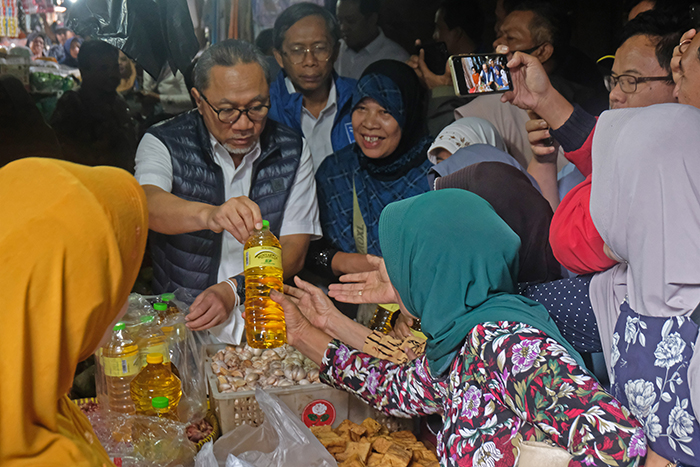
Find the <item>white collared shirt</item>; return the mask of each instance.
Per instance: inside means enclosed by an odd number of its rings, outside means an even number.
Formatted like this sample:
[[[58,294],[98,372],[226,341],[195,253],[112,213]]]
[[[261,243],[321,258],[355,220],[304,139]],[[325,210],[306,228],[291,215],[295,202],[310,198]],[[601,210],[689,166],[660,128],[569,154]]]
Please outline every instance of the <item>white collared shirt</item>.
[[[381,29],[379,29],[379,36],[362,49],[356,52],[347,46],[344,40],[341,39],[340,44],[339,56],[335,64],[335,70],[339,75],[355,79],[359,79],[366,67],[375,62],[384,59],[390,59],[404,62],[409,59],[409,54],[397,43],[386,37]]]
[[[326,157],[334,152],[333,149],[331,135],[337,111],[337,90],[333,79],[326,105],[320,113],[318,118],[314,117],[302,104],[300,123],[304,137],[309,144],[315,172]],[[286,76],[285,83],[287,90],[290,94],[297,92],[291,80]]]
[[[312,235],[312,239],[320,237],[321,231],[313,165],[308,145],[304,141],[300,163],[286,204],[280,235],[307,234]],[[165,145],[156,137],[147,133],[142,139],[137,149],[135,177],[141,185],[154,185],[171,193],[173,173],[171,156]],[[243,158],[242,162],[236,168],[229,153],[210,133],[210,137],[215,163],[221,167],[225,184],[225,199],[242,196],[249,196],[252,180],[253,162],[262,154],[259,140],[255,145]],[[229,232],[224,231],[222,247],[222,255],[218,273],[218,282],[241,273],[243,269],[243,246]]]

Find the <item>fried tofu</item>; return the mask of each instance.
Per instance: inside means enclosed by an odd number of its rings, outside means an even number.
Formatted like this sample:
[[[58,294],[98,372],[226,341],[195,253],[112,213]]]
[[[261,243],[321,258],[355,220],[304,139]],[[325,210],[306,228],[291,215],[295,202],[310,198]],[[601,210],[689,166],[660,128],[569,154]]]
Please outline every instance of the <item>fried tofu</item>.
[[[341,461],[347,460],[354,455],[357,454],[362,462],[366,463],[370,453],[371,447],[370,443],[349,442],[346,447],[346,449],[343,453],[336,455],[336,460]]]
[[[369,418],[368,418],[363,421],[361,425],[365,427],[367,430],[366,434],[371,437],[372,436],[379,432],[382,427],[380,423],[373,419]]]
[[[421,442],[417,441],[415,435],[409,431],[400,431],[393,433],[389,433],[388,428],[371,418],[366,418],[360,426],[349,420],[345,420],[334,430],[330,426],[312,427],[312,432],[339,463],[339,467],[439,467],[436,455]]]
[[[400,446],[394,443],[390,447],[384,456],[384,464],[388,467],[407,467],[411,461],[412,455],[411,451]]]

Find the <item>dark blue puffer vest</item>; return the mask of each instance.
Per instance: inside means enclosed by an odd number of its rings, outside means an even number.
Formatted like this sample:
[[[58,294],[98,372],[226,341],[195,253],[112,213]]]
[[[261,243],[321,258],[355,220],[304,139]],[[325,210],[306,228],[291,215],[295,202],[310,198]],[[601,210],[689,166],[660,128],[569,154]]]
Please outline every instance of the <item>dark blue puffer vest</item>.
[[[164,143],[171,155],[173,170],[172,194],[186,200],[221,206],[225,201],[223,171],[214,161],[208,130],[196,109],[154,126],[147,131]],[[186,289],[195,296],[216,282],[221,256],[223,234],[205,230],[179,235],[167,235],[150,231],[150,244],[153,266],[153,293],[169,292],[181,287]],[[268,119],[260,140],[262,153],[253,164],[252,184],[248,197],[260,207],[263,218],[269,221],[271,231],[279,236],[287,201],[300,161],[302,150],[302,139],[297,133],[285,126]]]

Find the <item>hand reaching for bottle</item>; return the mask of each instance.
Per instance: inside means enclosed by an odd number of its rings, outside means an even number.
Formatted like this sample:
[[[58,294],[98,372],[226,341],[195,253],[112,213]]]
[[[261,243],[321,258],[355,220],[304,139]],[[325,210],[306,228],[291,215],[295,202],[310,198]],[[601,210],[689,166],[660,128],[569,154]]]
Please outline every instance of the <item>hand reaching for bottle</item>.
[[[344,275],[340,277],[341,284],[331,284],[329,287],[329,296],[334,298],[339,301],[349,303],[397,303],[395,290],[390,281],[383,258],[370,255],[367,256],[368,262],[375,268],[372,271],[360,273]]]
[[[322,290],[303,280],[295,276],[294,281],[297,287],[286,285],[284,287],[285,294],[289,296],[309,322],[314,326],[328,333],[330,320],[334,314],[343,314],[335,307],[330,299],[325,294]]]

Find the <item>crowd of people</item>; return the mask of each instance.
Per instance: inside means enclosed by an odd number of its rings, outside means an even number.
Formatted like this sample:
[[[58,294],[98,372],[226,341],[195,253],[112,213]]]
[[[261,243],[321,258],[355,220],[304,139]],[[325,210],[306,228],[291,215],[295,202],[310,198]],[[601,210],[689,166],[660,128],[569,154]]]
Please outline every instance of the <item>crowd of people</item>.
[[[510,466],[518,463],[525,441],[544,441],[566,452],[571,466],[700,466],[700,362],[694,355],[700,323],[700,269],[692,259],[700,252],[700,188],[694,177],[700,109],[700,23],[686,6],[633,0],[608,72],[570,45],[570,24],[555,1],[498,1],[497,38],[489,50],[483,42],[483,15],[478,2],[445,0],[436,12],[434,38],[445,43],[449,54],[495,52],[506,56],[503,65],[481,60],[465,69],[474,86],[509,92],[455,97],[448,67],[442,75],[429,70],[424,49],[410,56],[378,27],[377,1],[338,0],[336,14],[312,3],[297,3],[282,12],[264,38],[268,51],[242,40],[228,39],[201,50],[190,74],[164,67],[159,77],[146,76],[137,63],[107,43],[62,32],[60,51],[36,34],[27,44],[35,58],[56,54],[79,67],[83,84],[62,96],[48,126],[16,78],[0,77],[0,213],[0,251],[7,312],[1,348],[22,358],[4,359],[0,419],[0,462],[4,465],[111,465],[83,418],[65,398],[76,363],[93,353],[103,335],[124,314],[126,297],[146,253],[153,270],[153,293],[184,289],[195,297],[186,320],[190,330],[220,332],[243,319],[238,305],[244,301],[243,243],[266,220],[282,245],[285,292],[271,295],[285,310],[288,342],[319,364],[323,382],[348,391],[388,414],[406,417],[440,415],[437,449],[441,465]],[[368,316],[378,303],[397,303],[401,309],[392,337],[381,336],[366,327]],[[418,319],[426,339],[424,346],[414,346],[409,328]],[[602,353],[606,369],[593,375],[590,353]]]

